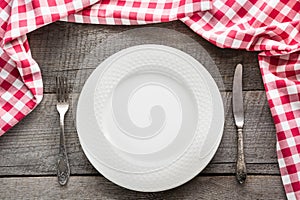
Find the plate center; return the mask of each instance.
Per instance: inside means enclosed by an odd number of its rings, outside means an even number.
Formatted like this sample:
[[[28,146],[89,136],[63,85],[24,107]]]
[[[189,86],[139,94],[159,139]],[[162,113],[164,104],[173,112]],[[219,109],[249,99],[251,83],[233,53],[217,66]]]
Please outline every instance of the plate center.
[[[123,133],[135,138],[142,139],[148,139],[162,133],[169,120],[174,124],[172,132],[176,135],[182,122],[182,111],[181,104],[176,94],[168,86],[158,82],[149,82],[141,83],[140,79],[147,78],[145,79],[151,78],[147,75],[140,75],[124,81],[122,85],[116,89],[113,98],[112,105],[115,123]]]
[[[193,138],[194,131],[197,124],[196,120],[187,121],[186,119],[197,119],[196,108],[196,104],[192,95],[181,83],[167,75],[159,72],[139,72],[126,77],[119,82],[105,106],[105,110],[102,124],[104,134],[109,142],[119,149],[127,153],[134,154],[150,154],[161,151],[176,141],[180,135],[185,134],[187,138],[179,142],[177,147],[182,153]]]

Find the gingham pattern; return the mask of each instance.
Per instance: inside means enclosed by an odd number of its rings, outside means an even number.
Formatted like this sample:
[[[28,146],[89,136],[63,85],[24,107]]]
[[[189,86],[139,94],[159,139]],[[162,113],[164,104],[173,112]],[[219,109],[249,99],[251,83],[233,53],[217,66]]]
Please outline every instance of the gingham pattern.
[[[261,51],[259,55],[259,63],[271,111],[277,131],[277,148],[278,160],[283,182],[288,199],[300,199],[300,159],[299,155],[300,149],[300,94],[300,56],[299,52],[300,46],[300,1],[276,0],[265,1],[261,0],[178,0],[105,0],[100,2],[89,0],[78,1],[65,0],[47,1],[29,0],[25,1],[1,0],[0,5],[0,86],[0,136],[31,111],[42,98],[42,84],[40,71],[35,61],[31,58],[30,51],[25,34],[48,23],[59,20],[84,23],[107,24],[140,24],[169,21],[179,19],[204,38],[216,45],[223,48],[245,49],[251,51]]]
[[[68,16],[61,20],[70,21],[68,22],[103,24],[110,24],[114,25],[118,24],[127,25],[134,25],[150,23],[166,22],[182,18],[192,14],[196,11],[205,11],[211,8],[211,0],[149,0],[126,0],[128,1],[120,0],[116,1],[106,0],[102,0],[100,4],[95,4],[92,6],[74,14]]]
[[[282,177],[283,184],[284,184],[287,196],[290,199],[299,199],[300,197],[300,154],[300,94],[299,96],[300,88],[299,76],[300,64],[300,55],[298,51],[294,53],[271,57],[259,56],[259,61],[265,87],[267,92],[267,96],[277,132],[277,152],[279,165]]]

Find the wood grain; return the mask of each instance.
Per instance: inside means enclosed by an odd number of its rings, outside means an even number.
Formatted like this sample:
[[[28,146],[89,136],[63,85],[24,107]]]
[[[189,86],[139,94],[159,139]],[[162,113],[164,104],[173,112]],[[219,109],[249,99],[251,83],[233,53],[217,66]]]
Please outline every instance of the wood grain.
[[[4,178],[0,179],[0,198],[3,199],[96,199],[111,200],[116,199],[120,200],[139,199],[151,200],[152,199],[172,199],[176,200],[193,199],[237,199],[254,200],[252,199],[263,200],[286,199],[281,183],[280,176],[249,176],[245,184],[243,185],[238,184],[233,176],[215,176],[211,177],[203,176],[197,177],[185,184],[174,189],[162,192],[152,193],[144,193],[131,191],[120,187],[107,180],[101,176],[72,176],[67,186],[65,188],[58,185],[56,177],[30,177],[22,178],[18,177],[12,178]],[[30,192],[27,191],[30,187]]]
[[[3,136],[0,141],[0,175],[4,176],[13,175],[51,175],[55,174],[55,164],[58,151],[59,137],[59,128],[58,115],[55,107],[56,101],[54,94],[46,94],[40,106],[16,126]],[[274,126],[267,103],[264,91],[249,91],[244,92],[245,106],[245,125],[244,132],[246,161],[248,165],[248,173],[253,174],[279,174],[275,150],[276,138]],[[203,173],[206,174],[233,174],[235,169],[236,149],[236,129],[233,120],[231,102],[231,92],[223,92],[222,95],[224,100],[226,119],[223,138],[219,148],[213,160]],[[66,122],[66,140],[72,174],[96,174],[96,172],[86,158],[80,146],[73,119],[73,109],[71,108],[67,115]],[[74,94],[71,98],[76,99],[79,94]]]
[[[65,22],[57,22],[35,31],[28,35],[33,58],[38,62],[43,73],[44,89],[46,93],[54,92],[53,79],[57,74],[65,74],[69,77],[75,77],[79,70],[83,69],[84,59],[99,45],[105,45],[105,52],[101,52],[100,57],[106,57],[123,48],[135,44],[132,37],[124,37],[121,41],[113,39],[118,34],[124,31],[144,26],[118,26],[96,25],[64,23]],[[205,49],[208,53],[219,70],[226,90],[230,91],[232,87],[233,74],[236,64],[240,62],[244,63],[244,90],[264,90],[258,64],[256,52],[249,52],[241,50],[227,49],[221,49],[211,44],[189,29],[182,22],[176,21],[174,22],[146,26],[149,27],[155,27],[171,29],[183,34],[195,41]],[[192,44],[182,41],[176,39],[176,32],[170,31],[169,35],[165,36],[168,41],[162,42],[168,45],[176,44],[179,47],[184,47]],[[142,37],[141,41],[136,41],[136,44],[143,43],[147,43],[146,39]],[[76,81],[82,86],[84,80],[79,77]],[[98,63],[101,63],[101,58],[99,58]]]

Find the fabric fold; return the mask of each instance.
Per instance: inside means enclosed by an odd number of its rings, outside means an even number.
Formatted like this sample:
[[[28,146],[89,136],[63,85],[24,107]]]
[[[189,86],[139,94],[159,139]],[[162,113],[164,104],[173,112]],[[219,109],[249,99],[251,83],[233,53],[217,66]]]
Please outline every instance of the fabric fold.
[[[87,8],[82,11],[69,15],[61,20],[66,21],[80,23],[105,24],[114,25],[138,25],[143,24],[154,23],[167,22],[179,19],[193,14],[200,11],[206,11],[212,8],[212,0],[165,0],[157,1],[151,0],[147,1],[143,0],[119,0],[115,1],[109,0],[102,0],[100,4],[95,4]]]
[[[300,150],[300,83],[299,79],[300,73],[300,52],[296,52],[287,55],[277,56],[273,56],[271,57],[259,55],[259,63],[267,96],[268,101],[276,128],[277,136],[277,151],[278,161],[283,183],[285,188],[288,199],[299,199],[300,197]]]

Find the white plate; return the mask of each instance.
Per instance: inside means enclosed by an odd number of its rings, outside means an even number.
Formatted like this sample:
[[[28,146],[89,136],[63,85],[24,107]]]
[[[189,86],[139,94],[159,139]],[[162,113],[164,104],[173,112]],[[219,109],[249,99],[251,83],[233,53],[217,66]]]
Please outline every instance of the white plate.
[[[158,45],[141,45],[126,49],[115,54],[101,63],[88,79],[81,93],[78,103],[76,122],[80,141],[84,151],[95,168],[106,177],[117,184],[133,190],[144,191],[159,191],[169,189],[182,184],[197,175],[208,163],[215,153],[222,137],[224,118],[224,111],[221,96],[213,79],[203,66],[190,56],[174,48]]]

